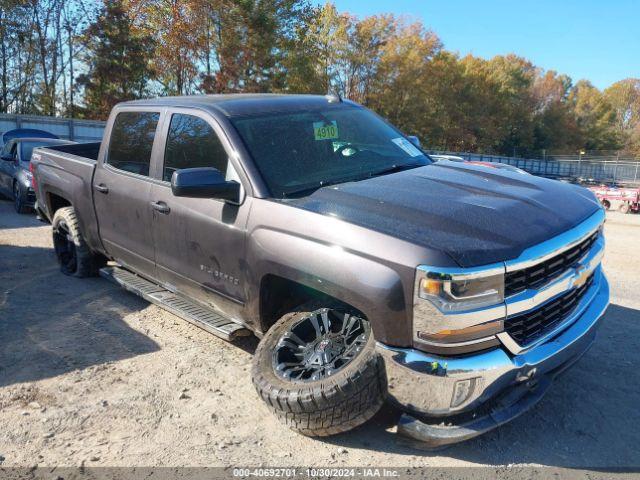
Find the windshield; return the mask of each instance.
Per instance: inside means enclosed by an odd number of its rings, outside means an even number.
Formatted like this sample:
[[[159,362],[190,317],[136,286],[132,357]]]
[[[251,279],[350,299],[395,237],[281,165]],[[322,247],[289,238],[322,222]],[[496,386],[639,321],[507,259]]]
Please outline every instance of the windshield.
[[[37,140],[31,141],[24,141],[20,142],[21,155],[20,156],[21,161],[26,162],[30,162],[33,151],[34,148],[63,144],[68,143],[63,141],[57,141],[53,139],[38,141]]]
[[[376,115],[362,107],[339,104],[312,110],[294,112],[272,113],[231,118],[274,197],[285,197],[300,194],[322,186],[367,178],[404,169],[430,164],[428,158],[399,132]]]

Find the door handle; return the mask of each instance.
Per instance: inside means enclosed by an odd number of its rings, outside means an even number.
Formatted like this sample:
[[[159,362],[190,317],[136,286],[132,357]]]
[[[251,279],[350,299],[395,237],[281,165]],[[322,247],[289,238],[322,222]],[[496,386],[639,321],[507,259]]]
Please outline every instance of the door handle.
[[[95,185],[95,189],[99,192],[104,194],[108,194],[109,190],[107,186],[103,184],[97,184],[99,185]]]
[[[170,212],[170,207],[164,202],[158,201],[160,202],[151,202],[153,209],[163,214],[169,214]]]

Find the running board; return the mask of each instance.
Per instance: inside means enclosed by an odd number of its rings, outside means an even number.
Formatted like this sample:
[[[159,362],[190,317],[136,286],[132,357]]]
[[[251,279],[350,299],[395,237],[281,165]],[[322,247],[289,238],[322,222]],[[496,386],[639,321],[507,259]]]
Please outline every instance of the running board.
[[[213,334],[226,340],[231,340],[237,337],[250,335],[250,331],[240,324],[223,316],[215,311],[202,306],[169,291],[131,272],[120,267],[107,267],[100,269],[100,276],[117,284],[129,291],[191,323]]]

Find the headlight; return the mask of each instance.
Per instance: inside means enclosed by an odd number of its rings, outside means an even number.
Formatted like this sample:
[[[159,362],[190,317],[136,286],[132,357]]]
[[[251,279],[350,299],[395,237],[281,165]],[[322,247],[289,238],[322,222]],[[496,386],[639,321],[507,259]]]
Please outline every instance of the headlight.
[[[461,274],[426,271],[419,284],[418,297],[429,301],[443,313],[467,311],[491,305],[495,305],[504,301],[504,269],[492,269],[483,274],[479,273]]]
[[[500,343],[495,335],[504,329],[503,321],[506,314],[506,306],[504,302],[504,284],[505,268],[503,262],[484,267],[473,269],[445,268],[418,266],[416,279],[413,318],[413,339],[415,347],[426,352],[442,355],[463,354],[491,348]]]

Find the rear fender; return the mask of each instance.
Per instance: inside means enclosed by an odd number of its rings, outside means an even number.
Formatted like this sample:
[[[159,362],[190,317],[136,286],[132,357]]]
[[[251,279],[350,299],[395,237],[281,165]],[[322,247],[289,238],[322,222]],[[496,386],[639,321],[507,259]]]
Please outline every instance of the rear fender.
[[[97,229],[97,223],[93,207],[93,201],[91,189],[91,183],[92,177],[84,178],[65,170],[40,163],[37,168],[38,189],[37,194],[39,202],[44,202],[47,216],[52,220],[54,213],[51,202],[52,194],[68,201],[75,209],[79,224],[80,231],[92,251],[103,252]]]

